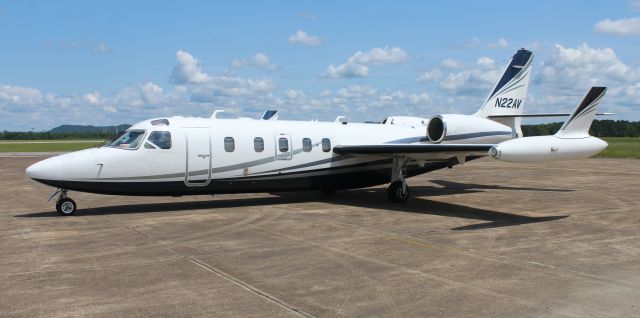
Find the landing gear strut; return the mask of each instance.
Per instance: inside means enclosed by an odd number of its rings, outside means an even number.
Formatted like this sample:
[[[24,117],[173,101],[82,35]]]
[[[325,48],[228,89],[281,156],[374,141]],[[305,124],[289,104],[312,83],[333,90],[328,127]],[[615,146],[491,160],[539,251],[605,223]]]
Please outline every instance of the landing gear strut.
[[[59,215],[64,216],[69,216],[75,214],[77,208],[77,204],[71,198],[67,197],[67,189],[57,189],[54,193],[49,200],[50,200],[58,194],[59,194],[58,198],[56,202],[56,210]]]
[[[396,156],[393,159],[391,179],[391,183],[387,191],[388,198],[390,202],[395,203],[401,203],[406,201],[409,197],[409,187],[407,186],[405,177],[406,173],[406,166],[407,158],[405,157]]]

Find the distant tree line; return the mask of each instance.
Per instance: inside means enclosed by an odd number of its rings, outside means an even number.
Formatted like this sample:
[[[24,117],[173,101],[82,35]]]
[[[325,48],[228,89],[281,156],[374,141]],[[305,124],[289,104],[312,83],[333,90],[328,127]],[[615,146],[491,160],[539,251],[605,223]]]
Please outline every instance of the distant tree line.
[[[105,140],[115,136],[115,132],[16,132],[2,131],[0,134],[0,140]]]
[[[101,126],[101,127],[81,125],[62,125],[54,128],[48,131],[36,132],[32,131],[26,132],[14,132],[4,131],[0,132],[0,140],[104,140],[109,139],[116,135],[116,132],[122,132],[131,126],[127,124],[122,124],[117,126]]]
[[[110,132],[106,131],[80,132],[10,132],[5,130],[0,133],[0,140],[80,140],[84,139],[99,140],[104,140],[112,138],[115,134],[115,130]],[[631,122],[624,120],[595,120],[592,125],[590,131],[591,135],[599,137],[640,137],[640,122]],[[554,135],[562,125],[561,121],[552,123],[531,125],[523,125],[522,128],[524,136]]]
[[[624,120],[594,120],[594,121],[590,129],[590,134],[599,137],[640,137],[640,122],[631,122]],[[555,122],[553,123],[530,125],[523,125],[522,128],[524,136],[529,136],[550,135],[554,134],[559,130],[563,123],[559,122]]]

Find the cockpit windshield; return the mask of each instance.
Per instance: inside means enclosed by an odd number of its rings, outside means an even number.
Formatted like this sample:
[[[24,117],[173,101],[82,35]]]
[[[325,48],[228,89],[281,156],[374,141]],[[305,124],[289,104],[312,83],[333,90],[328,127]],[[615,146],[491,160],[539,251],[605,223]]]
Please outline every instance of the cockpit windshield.
[[[128,130],[123,134],[119,137],[108,143],[106,146],[109,147],[134,150],[138,148],[143,140],[145,135],[145,130]]]

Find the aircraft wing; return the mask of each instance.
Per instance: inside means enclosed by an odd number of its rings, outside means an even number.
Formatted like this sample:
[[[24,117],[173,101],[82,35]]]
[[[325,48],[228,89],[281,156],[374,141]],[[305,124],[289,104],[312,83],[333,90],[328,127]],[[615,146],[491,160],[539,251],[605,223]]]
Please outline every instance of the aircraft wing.
[[[405,156],[415,160],[445,159],[462,156],[484,156],[488,155],[488,151],[495,145],[491,144],[378,144],[376,145],[338,145],[333,148],[334,153],[346,155],[367,156],[381,156],[386,157]]]

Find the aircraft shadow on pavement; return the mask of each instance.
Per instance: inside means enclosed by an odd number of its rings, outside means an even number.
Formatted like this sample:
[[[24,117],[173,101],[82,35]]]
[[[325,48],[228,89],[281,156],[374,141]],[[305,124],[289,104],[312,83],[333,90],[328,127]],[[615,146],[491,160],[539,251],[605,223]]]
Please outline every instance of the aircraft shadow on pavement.
[[[253,198],[239,198],[193,201],[133,204],[98,207],[94,208],[80,209],[75,217],[89,216],[163,212],[175,212],[197,210],[275,205],[311,202],[321,202],[372,209],[442,216],[487,221],[483,223],[467,225],[453,228],[450,230],[477,230],[559,220],[569,216],[562,215],[535,217],[471,207],[463,205],[435,201],[422,198],[420,196],[433,197],[437,196],[481,192],[486,189],[541,191],[557,191],[562,192],[574,190],[535,188],[526,188],[471,184],[465,184],[435,179],[434,183],[445,187],[417,186],[411,186],[412,197],[407,202],[400,204],[389,203],[386,198],[386,190],[382,188],[373,188],[341,191],[334,195],[323,195],[317,192],[292,192],[278,193],[274,196]],[[24,218],[39,217],[59,217],[55,211],[29,213],[15,216]]]
[[[453,228],[450,230],[477,230],[552,221],[566,218],[570,215],[534,216],[528,216],[524,215],[472,207],[459,204],[442,202],[426,199],[419,196],[432,197],[438,195],[447,195],[461,193],[480,192],[476,190],[456,189],[448,189],[428,187],[411,187],[412,196],[407,202],[400,204],[389,203],[386,198],[386,193],[384,189],[353,190],[343,196],[339,195],[332,199],[331,202],[337,204],[389,211],[423,214],[486,221],[485,223],[473,224]]]

